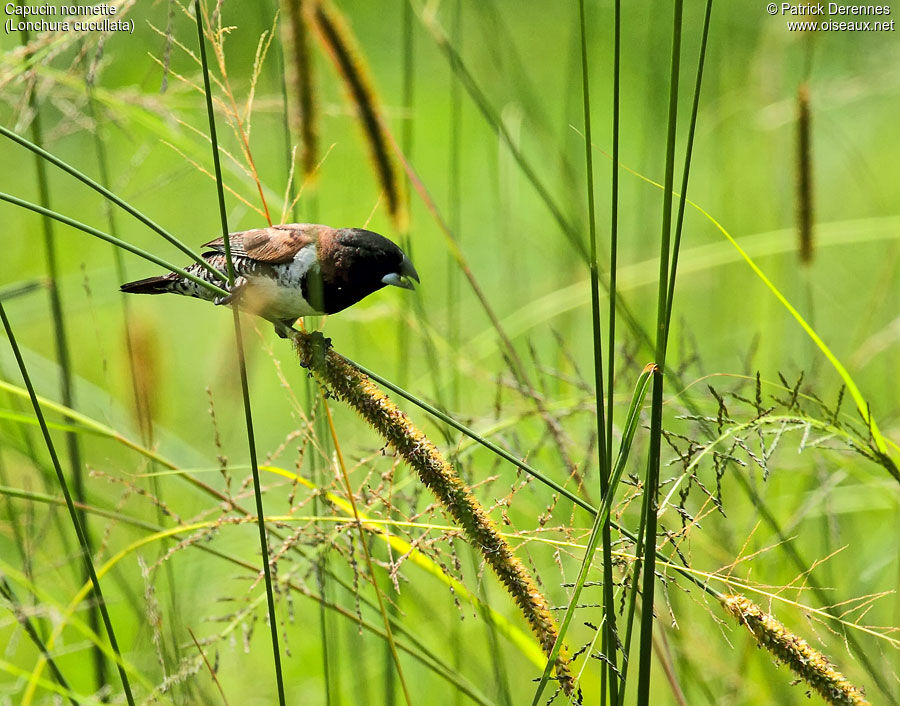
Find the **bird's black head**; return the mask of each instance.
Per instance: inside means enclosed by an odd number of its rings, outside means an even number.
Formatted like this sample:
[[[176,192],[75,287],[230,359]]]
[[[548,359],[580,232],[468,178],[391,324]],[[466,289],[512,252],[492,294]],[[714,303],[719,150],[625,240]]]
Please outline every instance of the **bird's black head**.
[[[412,280],[419,282],[418,275],[411,262],[398,246],[383,236],[367,230],[355,228],[344,228],[320,235],[317,245],[317,257],[321,279],[321,310],[327,313],[336,313],[352,305],[386,285],[391,285],[413,290]],[[311,290],[309,302],[319,298]]]

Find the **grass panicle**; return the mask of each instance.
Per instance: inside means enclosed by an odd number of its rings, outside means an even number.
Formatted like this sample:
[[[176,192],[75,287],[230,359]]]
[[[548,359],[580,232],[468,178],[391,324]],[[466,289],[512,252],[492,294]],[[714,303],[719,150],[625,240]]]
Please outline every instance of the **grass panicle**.
[[[472,493],[437,448],[385,394],[367,377],[327,345],[321,335],[299,333],[294,336],[295,349],[302,365],[309,369],[330,394],[351,406],[409,465],[464,531],[471,544],[479,550],[519,607],[536,636],[545,654],[550,655],[557,637],[557,627],[548,602],[525,568]],[[565,653],[561,650],[554,663],[557,677],[566,694],[572,693],[574,687]]]
[[[629,459],[632,442],[639,423],[642,406],[654,375],[660,372],[653,363],[646,365],[640,376],[633,395],[623,430],[622,440],[616,460],[615,466],[608,480],[609,488],[604,495],[602,504],[595,518],[580,569],[548,663],[532,702],[532,706],[537,706],[548,678],[550,666],[553,662],[574,616],[576,608],[596,551],[597,545],[603,534],[603,528],[609,526],[609,519],[616,490]],[[611,584],[610,574],[612,569],[603,564],[604,593]],[[610,684],[610,697],[613,703],[618,701],[619,685]],[[615,664],[611,662],[610,678],[615,681],[618,670],[614,668]],[[609,612],[614,612],[614,606],[605,603],[609,608]],[[611,638],[617,639],[614,632]]]
[[[329,0],[314,0],[307,14],[317,37],[343,79],[347,91],[357,111],[383,193],[387,209],[399,231],[405,231],[406,219],[402,187],[390,150],[390,140],[386,134],[383,113],[373,86],[369,71],[360,52],[349,26],[338,9]]]
[[[786,665],[830,704],[842,706],[869,706],[864,693],[848,681],[823,654],[809,645],[805,640],[789,630],[773,616],[765,612],[751,600],[740,594],[729,594],[722,597],[722,605],[742,625],[747,628],[757,643],[768,651],[778,660]]]
[[[319,157],[317,120],[318,116],[312,55],[310,50],[307,24],[303,17],[310,11],[306,8],[311,0],[283,0],[284,13],[282,37],[286,68],[285,76],[288,89],[288,122],[294,136],[299,139],[302,174],[304,178],[314,178]]]

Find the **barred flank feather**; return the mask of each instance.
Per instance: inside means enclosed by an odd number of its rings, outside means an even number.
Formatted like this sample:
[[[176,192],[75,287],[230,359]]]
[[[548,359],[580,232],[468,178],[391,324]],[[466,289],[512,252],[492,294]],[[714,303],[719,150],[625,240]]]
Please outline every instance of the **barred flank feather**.
[[[332,394],[354,408],[416,472],[421,480],[435,495],[441,504],[463,529],[469,542],[479,550],[521,610],[547,655],[551,654],[558,631],[547,601],[520,561],[472,493],[434,445],[387,396],[378,389],[372,381],[330,348],[324,355],[321,335],[298,333],[293,340],[302,366],[310,369],[321,384],[326,386]],[[568,670],[569,661],[561,649],[555,665],[557,677],[566,695],[574,691],[574,682]]]
[[[743,625],[748,628],[755,640],[794,672],[821,695],[828,703],[845,706],[865,706],[869,704],[864,694],[847,680],[824,655],[813,648],[804,640],[790,631],[773,616],[762,611],[760,607],[744,596],[735,594],[722,597],[723,606]]]

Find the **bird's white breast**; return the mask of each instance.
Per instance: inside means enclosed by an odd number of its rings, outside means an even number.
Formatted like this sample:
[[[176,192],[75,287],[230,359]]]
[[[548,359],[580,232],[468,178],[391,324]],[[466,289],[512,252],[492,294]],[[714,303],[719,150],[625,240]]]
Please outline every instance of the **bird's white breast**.
[[[275,276],[247,276],[249,295],[257,304],[260,314],[273,319],[284,319],[323,314],[311,306],[303,296],[302,282],[308,270],[317,265],[316,245],[312,244],[301,249],[290,262],[275,266]]]

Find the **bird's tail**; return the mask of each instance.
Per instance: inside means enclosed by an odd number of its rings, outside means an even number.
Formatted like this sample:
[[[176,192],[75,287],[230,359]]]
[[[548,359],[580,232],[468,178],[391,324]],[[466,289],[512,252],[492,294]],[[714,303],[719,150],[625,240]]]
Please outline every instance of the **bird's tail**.
[[[175,279],[168,275],[151,277],[123,284],[120,288],[121,292],[144,294],[159,294],[172,292]]]

